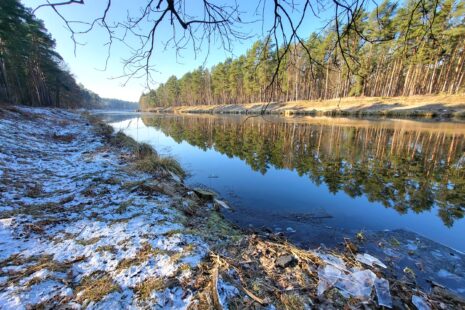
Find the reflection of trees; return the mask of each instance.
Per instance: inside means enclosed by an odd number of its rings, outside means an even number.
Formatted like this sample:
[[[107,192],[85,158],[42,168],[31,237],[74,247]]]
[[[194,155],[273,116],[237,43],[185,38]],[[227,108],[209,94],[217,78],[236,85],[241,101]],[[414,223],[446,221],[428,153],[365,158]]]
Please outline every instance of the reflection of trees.
[[[240,119],[197,116],[179,116],[144,119],[145,124],[157,127],[178,142],[186,141],[205,150],[211,148],[230,157],[236,156],[245,161],[251,168],[265,174],[270,166],[298,171],[298,175],[308,175],[315,184],[325,183],[331,192],[335,193],[342,190],[352,197],[364,195],[371,201],[381,202],[385,207],[394,208],[400,213],[405,213],[409,210],[417,213],[431,209],[435,203],[439,208],[439,215],[447,226],[452,226],[455,219],[462,218],[464,214],[465,194],[465,136],[440,131],[391,128],[380,126],[366,126],[362,127],[264,121],[258,118],[249,119],[245,124]]]

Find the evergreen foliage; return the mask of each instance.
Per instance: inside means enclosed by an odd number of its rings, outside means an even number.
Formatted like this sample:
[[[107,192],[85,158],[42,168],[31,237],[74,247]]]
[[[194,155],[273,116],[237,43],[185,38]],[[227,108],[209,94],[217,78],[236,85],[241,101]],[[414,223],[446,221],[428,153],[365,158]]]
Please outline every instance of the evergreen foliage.
[[[23,6],[18,0],[1,0],[0,5],[0,102],[16,103],[34,106],[48,106],[74,108],[79,107],[96,107],[100,102],[99,96],[85,89],[82,85],[78,85],[66,66],[62,58],[55,50],[55,42],[47,31],[42,21],[35,18],[31,11]]]
[[[373,12],[361,12],[355,21],[357,32],[342,38],[341,46],[344,53],[338,48],[337,35],[334,30],[323,34],[311,33],[306,43],[307,51],[300,45],[291,46],[276,75],[274,70],[277,66],[275,47],[266,39],[255,42],[245,55],[219,63],[210,69],[199,68],[179,78],[172,76],[155,90],[142,95],[140,99],[141,107],[211,104],[231,104],[259,102],[303,100],[321,100],[352,96],[383,96],[387,97],[445,93],[450,94],[464,92],[465,85],[465,3],[461,1],[441,0],[437,8],[434,1],[430,1],[431,8],[416,5],[417,1],[409,0],[401,7],[394,1],[384,0]],[[311,53],[313,61],[308,57],[307,50]]]

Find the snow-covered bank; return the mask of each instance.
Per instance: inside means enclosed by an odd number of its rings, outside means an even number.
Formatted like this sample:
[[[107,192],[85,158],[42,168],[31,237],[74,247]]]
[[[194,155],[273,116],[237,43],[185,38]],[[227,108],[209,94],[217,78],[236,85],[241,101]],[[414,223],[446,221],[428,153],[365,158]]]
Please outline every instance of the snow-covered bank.
[[[199,238],[184,232],[183,215],[172,206],[175,198],[157,193],[151,194],[136,190],[138,182],[150,179],[149,175],[129,170],[125,159],[129,155],[109,147],[92,131],[92,127],[79,115],[58,110],[17,108],[13,111],[3,111],[0,123],[0,216],[0,309],[18,309],[40,304],[51,306],[65,304],[74,307],[85,305],[95,308],[127,307],[148,304],[164,307],[185,307],[190,301],[192,293],[189,289],[191,271],[207,253],[209,246]],[[179,282],[175,285],[165,286],[173,276]],[[157,282],[157,290],[152,291],[148,288]]]
[[[255,236],[236,230],[215,211],[215,201],[208,191],[199,190],[193,191],[182,184],[177,176],[169,173],[158,173],[155,165],[176,166],[163,160],[150,162],[150,173],[140,172],[134,152],[127,146],[135,143],[120,133],[104,134],[98,128],[106,128],[104,124],[90,123],[91,118],[60,110],[16,107],[0,108],[0,309],[55,308],[125,309],[132,308],[218,309],[225,308],[281,309],[334,308],[374,308],[382,306],[409,309],[420,308],[458,309],[465,306],[463,298],[444,289],[441,283],[432,284],[430,290],[421,289],[415,269],[405,267],[418,264],[419,269],[428,270],[417,257],[437,256],[438,276],[463,287],[464,260],[462,254],[442,249],[431,253],[432,247],[419,239],[405,244],[391,237],[382,242],[371,242],[379,251],[387,253],[385,258],[374,254],[376,249],[368,247],[368,235],[344,240],[342,249],[305,250],[288,243],[280,235],[270,234]],[[143,144],[135,146],[139,153],[153,154]],[[403,267],[403,275],[395,276],[393,269]],[[216,208],[223,208],[227,204],[216,201]]]

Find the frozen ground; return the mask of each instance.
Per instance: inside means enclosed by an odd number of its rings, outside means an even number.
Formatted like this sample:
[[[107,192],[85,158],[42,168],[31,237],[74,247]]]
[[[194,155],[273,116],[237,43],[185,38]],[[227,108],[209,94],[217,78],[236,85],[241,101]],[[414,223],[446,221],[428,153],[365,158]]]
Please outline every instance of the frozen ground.
[[[130,172],[124,159],[126,155],[106,146],[81,116],[60,110],[15,108],[14,111],[1,111],[0,122],[0,309],[22,309],[40,305],[47,306],[67,305],[72,308],[88,307],[98,309],[108,309],[150,306],[184,308],[191,301],[191,271],[208,252],[208,247],[201,239],[183,231],[182,216],[172,205],[172,197],[158,194],[148,195],[135,190],[133,185],[150,178],[146,174]]]

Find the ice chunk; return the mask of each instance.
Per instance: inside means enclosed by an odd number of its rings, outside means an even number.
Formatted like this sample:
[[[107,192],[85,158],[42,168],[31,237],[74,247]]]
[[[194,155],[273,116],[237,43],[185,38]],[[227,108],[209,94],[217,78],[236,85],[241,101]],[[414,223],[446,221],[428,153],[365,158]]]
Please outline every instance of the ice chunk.
[[[168,170],[168,172],[173,180],[178,183],[182,183],[182,181],[181,177],[171,171]]]
[[[343,260],[339,257],[329,254],[322,254],[318,253],[317,255],[327,264],[333,265],[333,266],[343,270],[346,270],[346,266]]]
[[[1,276],[0,279],[0,286],[1,286],[5,285],[8,281],[9,277],[5,276]]]
[[[418,246],[411,240],[410,239],[406,245],[406,248],[410,251],[416,251],[418,248]]]
[[[376,276],[371,270],[364,270],[355,272],[343,278],[339,281],[335,285],[340,291],[343,296],[348,297],[352,296],[357,297],[363,299],[367,299],[371,296],[372,289]]]
[[[400,253],[390,248],[385,248],[383,251],[385,254],[391,257],[398,258],[402,256]]]
[[[215,202],[222,207],[226,209],[230,209],[230,207],[223,201],[218,199],[214,199]]]
[[[452,273],[444,269],[440,269],[437,273],[438,276],[444,278],[454,279],[458,280],[462,279],[457,275]]]
[[[328,288],[332,286],[340,279],[342,274],[341,270],[331,265],[327,265],[324,267],[320,267],[318,271],[318,273],[319,279],[317,295],[322,295]]]
[[[414,295],[412,297],[412,302],[416,307],[419,310],[428,310],[432,309],[430,307],[424,298],[420,296]]]
[[[388,267],[377,258],[366,253],[364,254],[358,254],[356,255],[356,259],[360,262],[370,266],[377,265],[383,268],[387,268]]]
[[[376,278],[374,284],[378,301],[378,305],[380,306],[384,306],[388,308],[392,308],[392,300],[389,288],[389,281],[383,278]]]

